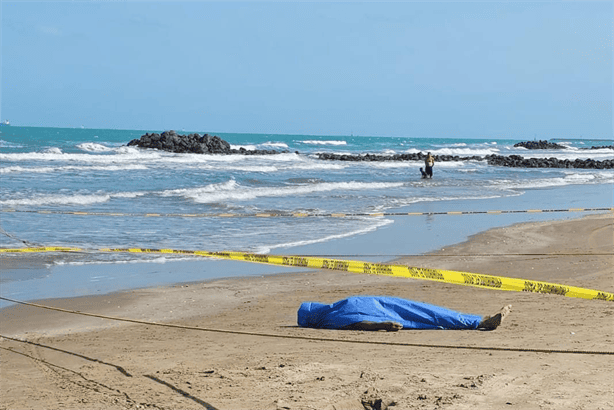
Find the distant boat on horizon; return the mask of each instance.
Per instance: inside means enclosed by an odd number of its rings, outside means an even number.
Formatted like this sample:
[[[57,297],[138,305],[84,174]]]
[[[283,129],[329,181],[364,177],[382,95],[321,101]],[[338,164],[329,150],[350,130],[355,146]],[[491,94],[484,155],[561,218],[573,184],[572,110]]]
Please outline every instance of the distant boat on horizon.
[[[1,126],[10,126],[10,124],[9,120],[5,120],[1,122],[0,125]]]

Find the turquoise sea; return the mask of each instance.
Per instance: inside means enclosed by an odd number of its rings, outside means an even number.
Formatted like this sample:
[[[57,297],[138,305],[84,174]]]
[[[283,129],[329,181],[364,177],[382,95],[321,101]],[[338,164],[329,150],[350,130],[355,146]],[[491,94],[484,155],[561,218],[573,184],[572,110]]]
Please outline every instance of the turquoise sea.
[[[67,246],[91,249],[107,247],[160,248],[218,251],[246,251],[277,254],[328,255],[340,258],[385,261],[401,255],[422,253],[465,240],[468,236],[492,227],[530,221],[577,217],[579,213],[521,213],[498,215],[473,215],[369,216],[364,214],[380,213],[589,208],[613,207],[613,170],[510,168],[491,166],[483,161],[436,162],[432,181],[420,179],[421,162],[346,162],[318,160],[316,152],[388,154],[422,152],[436,155],[483,156],[490,154],[535,157],[614,159],[614,149],[587,150],[592,146],[612,145],[612,141],[554,140],[567,146],[565,150],[528,150],[512,146],[522,140],[457,138],[335,136],[216,133],[204,130],[175,130],[180,134],[195,133],[217,135],[230,143],[233,148],[274,149],[288,153],[262,156],[178,154],[127,147],[126,143],[148,132],[160,132],[164,130],[122,130],[47,128],[0,126],[0,210],[1,223],[0,247],[23,247],[28,245]],[[62,255],[40,266],[1,269],[1,295],[21,299],[84,295],[148,286],[221,277],[279,272],[282,268],[169,256],[89,252],[83,255]],[[360,214],[355,216],[265,217],[252,216],[259,213]],[[222,217],[218,214],[240,214],[244,217]],[[165,214],[154,218],[145,214]]]

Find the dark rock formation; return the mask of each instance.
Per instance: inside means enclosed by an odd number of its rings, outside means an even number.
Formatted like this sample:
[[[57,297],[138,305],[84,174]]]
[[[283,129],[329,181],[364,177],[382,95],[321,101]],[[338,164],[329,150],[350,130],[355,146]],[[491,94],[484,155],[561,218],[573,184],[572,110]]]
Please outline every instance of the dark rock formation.
[[[563,160],[551,157],[552,158],[533,158],[525,159],[524,157],[516,155],[507,156],[501,156],[492,154],[494,155],[487,155],[484,159],[491,165],[510,167],[535,168],[572,168],[595,169],[614,169],[614,160],[608,160],[598,161],[591,159],[576,159],[572,161],[567,159]]]
[[[131,141],[126,145],[131,146],[137,146],[143,148],[151,148],[178,153],[228,153],[230,150],[230,144],[216,136],[211,137],[207,134],[200,136],[199,134],[179,135],[174,131],[166,131],[161,134],[153,133],[151,134],[147,133],[140,138]]]
[[[614,160],[608,160],[598,161],[591,159],[562,160],[555,158],[525,158],[517,155],[505,156],[494,155],[462,157],[447,155],[434,155],[435,162],[458,161],[468,161],[472,160],[483,161],[487,161],[488,165],[511,167],[536,168],[573,168],[596,169],[614,169]],[[376,155],[370,154],[354,155],[327,153],[318,153],[317,158],[324,160],[353,161],[373,162],[374,161],[382,162],[399,161],[423,161],[427,155],[421,153],[386,155]]]
[[[365,154],[359,155],[338,154],[332,153],[320,153],[316,154],[319,159],[326,160],[354,161],[363,162],[378,162],[401,161],[424,161],[427,155],[420,152],[421,153],[411,153],[388,155]],[[484,160],[484,158],[479,156],[462,157],[449,155],[434,155],[435,161],[456,161],[479,160]]]
[[[143,148],[149,148],[178,153],[220,154],[233,154],[256,155],[276,154],[288,151],[264,150],[247,150],[243,148],[238,149],[231,149],[230,144],[217,136],[209,136],[207,133],[202,136],[198,134],[179,135],[174,130],[166,131],[161,134],[153,133],[151,134],[147,133],[139,139],[135,139],[126,144],[129,146],[137,146]]]
[[[589,148],[582,148],[580,149],[588,150],[605,149],[610,149],[614,150],[614,145],[611,145],[607,146],[592,146]]]
[[[527,149],[565,149],[566,147],[555,143],[551,143],[547,141],[543,140],[544,141],[532,141],[520,142],[514,145],[514,147],[523,147]]]
[[[127,146],[137,146],[143,148],[150,148],[179,153],[226,154],[265,155],[285,153],[289,151],[232,149],[229,143],[216,136],[194,134],[180,135],[171,130],[159,134],[155,133],[142,135],[140,139],[135,139],[129,142]],[[511,167],[536,168],[574,168],[597,169],[614,169],[614,160],[597,161],[592,159],[561,160],[556,158],[525,158],[517,155],[501,156],[492,154],[484,157],[478,156],[460,157],[456,155],[438,155],[434,156],[436,162],[457,161],[487,161],[488,165]],[[389,155],[365,154],[354,155],[330,153],[321,153],[315,154],[318,159],[325,160],[375,162],[404,161],[424,161],[426,155],[421,152]],[[551,144],[545,141],[539,141],[539,143]],[[596,148],[608,148],[606,147],[592,147]]]

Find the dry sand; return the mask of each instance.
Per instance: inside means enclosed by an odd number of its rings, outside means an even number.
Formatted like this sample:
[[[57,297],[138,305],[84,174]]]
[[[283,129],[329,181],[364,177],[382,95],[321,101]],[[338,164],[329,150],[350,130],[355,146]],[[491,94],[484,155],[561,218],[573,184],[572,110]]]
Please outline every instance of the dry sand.
[[[2,340],[0,344],[0,409],[123,409],[128,408],[183,409],[393,409],[614,409],[614,355],[531,352],[522,349],[593,351],[614,352],[614,303],[549,295],[499,291],[430,282],[329,271],[296,271],[287,274],[155,288],[96,297],[42,301],[49,305],[121,317],[215,329],[329,339],[311,340],[202,331],[118,322],[20,306],[0,310]],[[465,243],[424,256],[399,261],[406,264],[547,281],[614,292],[614,218],[611,214],[590,216],[577,220],[523,224],[494,230],[475,236]],[[464,312],[487,315],[510,303],[514,310],[497,331],[434,331],[366,332],[304,329],[296,327],[296,311],[302,301],[332,302],[356,294],[390,295],[436,304]],[[511,253],[546,253],[558,256],[507,256]],[[455,349],[455,345],[496,349]],[[348,341],[398,343],[392,345]],[[495,253],[501,256],[468,256]]]

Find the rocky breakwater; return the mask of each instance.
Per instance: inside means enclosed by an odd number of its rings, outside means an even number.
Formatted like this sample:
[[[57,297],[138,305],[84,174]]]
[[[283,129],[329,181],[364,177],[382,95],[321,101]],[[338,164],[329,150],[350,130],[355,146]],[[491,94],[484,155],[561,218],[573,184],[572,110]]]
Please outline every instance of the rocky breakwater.
[[[353,161],[362,162],[379,162],[402,161],[424,161],[427,155],[420,152],[421,153],[410,153],[389,155],[369,154],[354,155],[346,154],[324,153],[320,153],[316,154],[318,159],[325,160]],[[448,155],[436,155],[434,157],[436,162],[439,161],[453,161],[484,160],[484,158],[480,156],[475,156],[463,157]]]
[[[596,169],[614,169],[614,160],[608,160],[598,161],[591,159],[577,159],[573,160],[552,158],[526,158],[517,155],[503,156],[493,154],[484,157],[478,156],[472,156],[464,157],[448,155],[434,155],[435,162],[460,161],[486,161],[489,165],[509,167],[538,168],[573,168]],[[362,162],[379,162],[402,161],[424,161],[427,155],[421,153],[412,153],[389,155],[385,155],[367,154],[357,155],[326,153],[318,153],[317,158],[323,160],[351,161]]]
[[[614,169],[614,160],[607,160],[599,161],[591,159],[575,159],[575,160],[551,158],[526,158],[516,155],[506,156],[502,156],[492,154],[483,158],[488,162],[489,165],[510,167],[529,168],[571,168],[594,169]]]
[[[581,149],[585,150],[589,150],[606,149],[610,149],[614,150],[614,145],[610,145],[608,146],[592,146],[589,148],[581,148]]]
[[[533,149],[531,150],[540,149],[565,149],[565,146],[543,140],[544,141],[529,141],[521,142],[514,144],[514,147],[523,147],[527,149]]]
[[[196,133],[185,135],[179,135],[175,131],[171,130],[160,133],[147,133],[139,138],[131,141],[126,145],[160,150],[177,153],[219,154],[263,155],[284,153],[288,151],[264,150],[247,150],[243,148],[237,149],[232,149],[230,144],[226,141],[217,136],[212,136],[205,134],[202,136]]]

